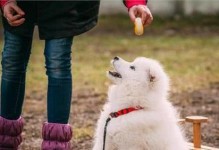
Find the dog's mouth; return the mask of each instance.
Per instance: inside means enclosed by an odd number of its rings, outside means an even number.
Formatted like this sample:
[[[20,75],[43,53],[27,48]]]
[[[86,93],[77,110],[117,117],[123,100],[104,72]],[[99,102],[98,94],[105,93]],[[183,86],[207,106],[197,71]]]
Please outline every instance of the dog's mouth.
[[[108,71],[108,74],[113,77],[116,78],[122,78],[122,75],[116,70],[115,65],[116,64],[114,64],[116,60],[115,59],[111,60],[111,69],[109,69],[113,71]]]
[[[121,74],[117,73],[119,72],[113,71],[109,71],[109,74],[113,76],[114,77],[118,78],[122,78]]]

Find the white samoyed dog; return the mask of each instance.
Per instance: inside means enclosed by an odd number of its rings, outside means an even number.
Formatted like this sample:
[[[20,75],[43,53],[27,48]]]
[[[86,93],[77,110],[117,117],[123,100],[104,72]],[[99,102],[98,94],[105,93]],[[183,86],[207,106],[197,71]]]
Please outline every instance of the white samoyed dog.
[[[182,132],[177,122],[178,118],[177,112],[168,100],[169,82],[169,78],[158,61],[152,59],[141,57],[137,58],[132,62],[128,62],[116,56],[111,62],[115,71],[108,71],[107,74],[108,78],[114,83],[109,89],[108,97],[108,101],[104,106],[103,110],[97,124],[97,128],[96,130],[93,150],[187,150],[187,144]],[[130,108],[141,108],[126,114],[121,115],[116,118],[109,117],[111,118],[106,127],[106,121],[112,112],[117,112],[123,109]],[[105,141],[104,138],[104,127],[106,128]]]

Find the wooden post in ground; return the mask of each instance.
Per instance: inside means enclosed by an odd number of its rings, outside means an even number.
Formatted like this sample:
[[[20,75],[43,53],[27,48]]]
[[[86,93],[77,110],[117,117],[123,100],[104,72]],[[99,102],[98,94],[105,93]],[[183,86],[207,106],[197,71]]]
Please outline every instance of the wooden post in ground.
[[[193,138],[194,148],[201,148],[201,123],[203,122],[207,122],[208,120],[208,118],[200,116],[188,116],[187,118],[186,116],[186,121],[189,122],[193,123]]]

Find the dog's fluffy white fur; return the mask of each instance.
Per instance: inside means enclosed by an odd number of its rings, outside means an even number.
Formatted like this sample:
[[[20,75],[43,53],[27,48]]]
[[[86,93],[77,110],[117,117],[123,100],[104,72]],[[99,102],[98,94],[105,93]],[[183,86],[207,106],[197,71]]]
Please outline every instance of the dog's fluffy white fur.
[[[108,98],[108,102],[105,104],[97,125],[93,150],[103,150],[103,139],[105,123],[111,112],[116,112],[119,110],[130,107],[140,106],[144,108],[143,110],[138,110],[111,120],[107,128],[106,145],[105,150],[187,150],[186,141],[180,128],[177,122],[178,117],[176,111],[172,105],[168,100],[169,78],[158,61],[152,59],[141,57],[137,58],[132,62],[128,62],[116,56],[112,61],[115,72],[108,72],[107,75],[109,79],[113,81],[114,84],[109,88]]]

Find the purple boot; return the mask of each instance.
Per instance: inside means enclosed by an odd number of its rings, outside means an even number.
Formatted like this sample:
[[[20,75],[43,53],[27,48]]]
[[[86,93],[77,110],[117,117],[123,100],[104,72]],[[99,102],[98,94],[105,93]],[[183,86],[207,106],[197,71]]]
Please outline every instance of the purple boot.
[[[19,145],[21,144],[22,140],[21,134],[23,129],[24,123],[24,122],[23,118],[20,117],[19,119],[15,120],[9,120],[4,118],[0,116],[0,150],[17,150]]]
[[[42,150],[71,150],[70,139],[71,141],[72,135],[72,130],[70,125],[68,124],[49,123],[48,123],[44,123],[42,131],[43,141],[42,146]]]

